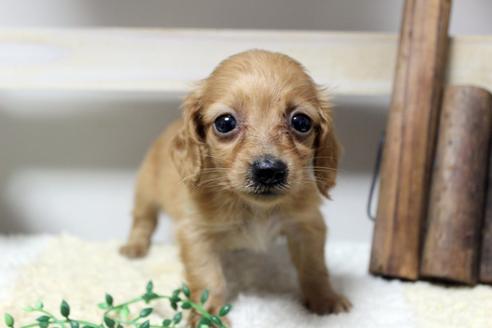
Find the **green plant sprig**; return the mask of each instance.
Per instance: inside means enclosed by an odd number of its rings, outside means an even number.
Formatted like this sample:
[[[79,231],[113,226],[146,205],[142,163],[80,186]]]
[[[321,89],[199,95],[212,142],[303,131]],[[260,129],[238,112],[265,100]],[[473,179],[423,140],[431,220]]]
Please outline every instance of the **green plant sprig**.
[[[64,300],[61,302],[59,311],[62,318],[57,317],[52,313],[46,310],[43,303],[39,302],[33,306],[26,307],[25,312],[36,313],[41,315],[32,323],[18,327],[21,328],[122,328],[126,327],[141,328],[176,328],[182,320],[184,311],[194,311],[199,318],[198,328],[227,328],[221,318],[225,317],[233,307],[229,304],[222,306],[217,315],[209,313],[206,309],[205,305],[209,297],[209,290],[204,290],[200,296],[200,300],[197,304],[191,300],[191,292],[188,286],[184,284],[179,288],[173,291],[171,296],[157,294],[154,290],[153,282],[149,281],[146,286],[145,294],[120,304],[115,305],[113,297],[109,294],[105,295],[104,302],[97,305],[103,312],[101,323],[96,323],[85,320],[76,319],[70,316],[70,305]],[[131,317],[130,306],[141,302],[148,304],[154,301],[163,299],[168,300],[175,313],[171,318],[164,319],[160,324],[152,324],[148,318],[153,313],[154,309],[150,307],[143,308],[136,316]],[[8,328],[17,328],[15,325],[15,319],[7,312],[4,316],[4,322]]]

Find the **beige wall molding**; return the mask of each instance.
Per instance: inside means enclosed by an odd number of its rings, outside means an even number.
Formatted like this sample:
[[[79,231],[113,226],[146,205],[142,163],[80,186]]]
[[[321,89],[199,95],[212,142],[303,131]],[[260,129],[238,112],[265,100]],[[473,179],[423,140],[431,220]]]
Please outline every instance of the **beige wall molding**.
[[[252,48],[260,48],[282,52],[292,56],[304,64],[318,83],[327,87],[333,94],[356,95],[377,95],[390,94],[396,55],[397,36],[388,34],[302,31],[207,30],[183,29],[0,29],[0,89],[11,90],[154,91],[182,95],[194,81],[206,77],[215,65],[229,55]],[[452,38],[450,46],[450,57],[447,73],[447,82],[455,84],[471,84],[492,90],[492,36],[467,36]]]

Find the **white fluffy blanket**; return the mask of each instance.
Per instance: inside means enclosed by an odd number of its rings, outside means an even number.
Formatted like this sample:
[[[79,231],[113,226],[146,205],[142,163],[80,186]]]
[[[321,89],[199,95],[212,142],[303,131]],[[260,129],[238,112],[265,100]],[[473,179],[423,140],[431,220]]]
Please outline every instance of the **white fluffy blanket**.
[[[352,301],[354,308],[350,313],[323,317],[310,314],[301,306],[294,272],[284,248],[280,245],[269,254],[255,255],[244,252],[238,252],[230,255],[227,276],[234,308],[230,315],[234,328],[253,327],[262,328],[283,327],[447,327],[492,327],[492,286],[478,286],[474,288],[437,286],[424,282],[413,283],[385,280],[368,275],[367,270],[369,251],[369,245],[349,243],[329,244],[327,254],[334,285]],[[152,279],[158,292],[167,292],[180,285],[182,268],[178,260],[176,248],[172,246],[157,245],[153,247],[149,256],[142,260],[131,261],[119,256],[117,252],[118,242],[87,242],[69,236],[43,237],[0,237],[0,314],[7,311],[13,314],[21,323],[29,321],[22,309],[40,299],[49,307],[56,310],[62,297],[72,304],[72,314],[89,319],[99,318],[100,311],[95,306],[103,300],[105,291],[112,293],[116,302],[131,298],[143,292],[146,281]],[[163,304],[158,307],[155,316],[160,317],[169,317],[169,309]]]

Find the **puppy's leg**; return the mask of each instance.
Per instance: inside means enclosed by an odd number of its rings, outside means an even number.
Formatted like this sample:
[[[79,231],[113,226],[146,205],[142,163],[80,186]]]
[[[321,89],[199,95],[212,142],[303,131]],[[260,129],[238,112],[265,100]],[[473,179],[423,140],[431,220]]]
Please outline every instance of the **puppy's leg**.
[[[137,193],[133,213],[133,221],[132,226],[127,244],[120,248],[120,253],[130,258],[136,258],[145,256],[149,249],[152,235],[157,225],[159,209],[147,199]]]
[[[214,248],[211,241],[197,232],[191,227],[185,228],[183,225],[178,228],[178,240],[180,248],[180,253],[184,267],[186,280],[190,288],[192,294],[192,298],[195,302],[199,302],[200,296],[205,289],[209,289],[209,298],[205,305],[206,308],[210,313],[217,314],[221,306],[224,305],[226,289],[226,285],[219,253]],[[190,327],[195,327],[199,319],[196,314],[192,314],[189,319]],[[225,319],[225,323],[229,326],[229,322]]]
[[[325,254],[324,249],[326,238],[326,226],[320,213],[318,212],[311,214],[308,220],[304,219],[292,227],[287,232],[289,251],[293,262],[297,270],[300,285],[305,301],[307,307],[315,313],[319,314],[338,313],[350,310],[351,304],[344,296],[339,294],[334,291],[331,285],[328,272],[325,261]]]

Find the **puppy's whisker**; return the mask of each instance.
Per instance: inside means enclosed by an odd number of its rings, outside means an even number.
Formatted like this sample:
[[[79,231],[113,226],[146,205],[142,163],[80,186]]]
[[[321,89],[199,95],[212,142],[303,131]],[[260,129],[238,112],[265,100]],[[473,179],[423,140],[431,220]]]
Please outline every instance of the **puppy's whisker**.
[[[338,169],[339,168],[330,167],[314,166],[308,166],[304,167],[304,169],[319,170],[324,170],[337,171]]]
[[[226,180],[222,178],[214,178],[216,177],[208,179],[202,180],[200,180],[199,185],[202,186],[226,186]]]
[[[327,166],[315,165],[311,164],[304,167],[310,167],[325,168],[330,168],[335,169],[339,166]]]
[[[200,172],[205,173],[220,173],[225,172],[231,169],[227,168],[205,168]]]
[[[214,181],[209,181],[211,182],[201,183],[200,182],[199,187],[205,188],[203,187],[214,188],[224,188],[228,185],[224,184],[226,183]]]
[[[209,158],[222,160],[224,159],[218,156],[216,156],[209,154],[204,155],[205,158]]]
[[[329,172],[329,173],[333,172],[337,172],[339,170],[333,169],[312,169],[312,171],[321,173],[325,172]]]
[[[208,186],[214,184],[224,184],[225,186],[225,182],[224,180],[216,179],[208,179],[206,180],[200,180],[199,183],[200,186]]]
[[[216,187],[227,187],[226,181],[221,177],[212,177],[208,179],[202,179],[196,183],[192,184],[190,184],[190,188],[197,190],[204,186],[208,186],[209,187],[213,185],[212,183],[216,183]],[[186,180],[193,176],[194,175],[190,175],[190,176],[185,177],[180,180],[180,184],[184,184]]]

